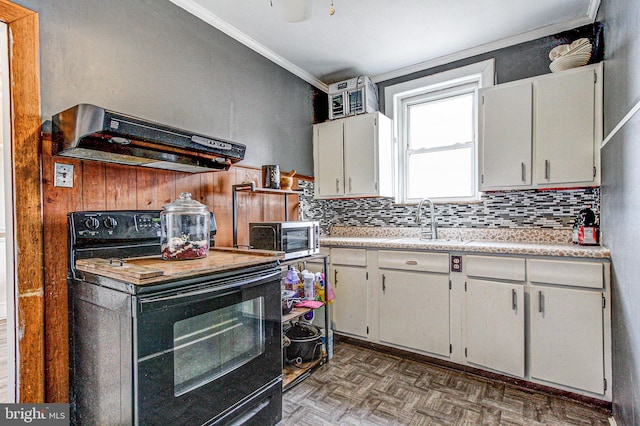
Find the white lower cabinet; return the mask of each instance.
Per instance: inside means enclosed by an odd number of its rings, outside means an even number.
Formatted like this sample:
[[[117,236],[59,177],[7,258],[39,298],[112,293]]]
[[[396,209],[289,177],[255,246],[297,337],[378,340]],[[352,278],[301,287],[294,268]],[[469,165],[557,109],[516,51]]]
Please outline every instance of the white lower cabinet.
[[[331,276],[336,295],[332,313],[335,331],[373,342],[406,349],[469,366],[493,371],[596,398],[611,400],[611,355],[610,266],[607,260],[457,253],[462,259],[462,273],[449,271],[450,252],[376,250],[333,248],[331,252]]]
[[[336,298],[332,306],[332,318],[334,325],[334,330],[361,337],[367,337],[367,284],[366,269],[354,267],[342,266],[336,266],[331,268],[334,279],[333,286]]]
[[[515,284],[482,280],[469,279],[466,283],[465,302],[465,308],[466,316],[464,326],[466,333],[466,358],[469,363],[519,377],[525,377],[525,311],[524,288],[523,284]]]
[[[385,270],[380,273],[381,290],[379,301],[379,335],[380,341],[442,356],[449,356],[450,351],[449,314],[450,301],[449,280],[448,275],[440,274]]]
[[[603,298],[601,292],[578,289],[544,287],[531,285],[531,342],[530,373],[532,378],[555,383],[603,395],[605,391],[605,380],[603,342]]]

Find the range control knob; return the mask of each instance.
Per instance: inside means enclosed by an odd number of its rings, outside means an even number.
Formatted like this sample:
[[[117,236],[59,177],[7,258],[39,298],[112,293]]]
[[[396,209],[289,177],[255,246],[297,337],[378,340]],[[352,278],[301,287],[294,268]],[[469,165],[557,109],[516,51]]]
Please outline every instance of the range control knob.
[[[97,219],[94,217],[90,217],[85,220],[85,226],[89,229],[94,229],[92,230],[98,229],[99,225],[100,225],[98,219]]]
[[[106,217],[104,220],[104,226],[109,229],[112,229],[116,227],[117,225],[117,221],[112,217]]]

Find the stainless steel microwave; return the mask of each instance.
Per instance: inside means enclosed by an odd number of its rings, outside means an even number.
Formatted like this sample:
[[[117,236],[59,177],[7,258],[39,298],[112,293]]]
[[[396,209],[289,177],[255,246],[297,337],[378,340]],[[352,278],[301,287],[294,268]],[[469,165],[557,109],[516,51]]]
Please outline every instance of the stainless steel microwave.
[[[258,249],[280,251],[285,252],[285,259],[290,259],[307,256],[319,253],[320,244],[319,239],[320,230],[318,221],[284,221],[280,222],[258,222],[249,224],[249,243],[252,248]]]

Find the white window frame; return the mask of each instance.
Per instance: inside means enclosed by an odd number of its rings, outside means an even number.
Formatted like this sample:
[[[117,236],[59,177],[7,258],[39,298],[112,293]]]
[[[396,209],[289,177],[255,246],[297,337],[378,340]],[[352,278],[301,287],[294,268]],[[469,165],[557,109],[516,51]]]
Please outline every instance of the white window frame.
[[[394,85],[385,87],[385,115],[393,119],[393,125],[395,152],[396,188],[396,203],[416,203],[418,199],[410,199],[406,198],[407,190],[405,169],[406,149],[406,140],[404,136],[403,119],[403,105],[408,99],[423,95],[451,90],[472,84],[476,85],[476,96],[478,88],[494,86],[495,76],[495,59],[488,60]],[[473,196],[460,198],[434,198],[434,201],[445,202],[475,201],[479,199],[480,194],[477,189],[477,103],[474,107],[474,137],[473,168],[472,172],[473,180]]]

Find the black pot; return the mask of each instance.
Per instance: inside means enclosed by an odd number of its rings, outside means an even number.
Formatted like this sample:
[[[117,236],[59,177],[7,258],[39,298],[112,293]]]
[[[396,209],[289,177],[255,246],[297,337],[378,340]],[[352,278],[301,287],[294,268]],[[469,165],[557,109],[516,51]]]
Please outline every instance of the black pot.
[[[305,362],[313,361],[319,358],[322,353],[322,343],[321,339],[322,335],[321,330],[317,327],[309,324],[301,323],[296,323],[284,332],[291,342],[289,346],[285,348],[285,357],[287,362],[293,362],[298,358]]]

